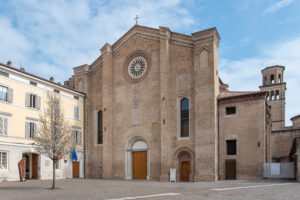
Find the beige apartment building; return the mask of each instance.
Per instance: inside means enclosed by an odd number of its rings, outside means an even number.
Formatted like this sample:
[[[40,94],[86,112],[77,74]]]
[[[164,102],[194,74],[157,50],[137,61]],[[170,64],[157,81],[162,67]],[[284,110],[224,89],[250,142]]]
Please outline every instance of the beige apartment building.
[[[66,119],[72,127],[74,136],[74,140],[76,144],[77,162],[73,162],[70,156],[63,157],[58,163],[56,167],[57,178],[61,178],[84,177],[84,100],[85,96],[83,93],[68,89],[59,84],[54,82],[53,77],[50,81],[32,74],[25,72],[24,68],[18,69],[13,67],[11,61],[6,64],[0,64],[0,181],[13,180],[19,180],[18,162],[24,157],[26,158],[26,179],[48,179],[52,178],[52,161],[48,158],[36,152],[36,148],[33,144],[33,138],[38,134],[39,126],[39,115],[44,113],[46,98],[47,91],[58,93],[61,99],[64,110],[64,114]]]

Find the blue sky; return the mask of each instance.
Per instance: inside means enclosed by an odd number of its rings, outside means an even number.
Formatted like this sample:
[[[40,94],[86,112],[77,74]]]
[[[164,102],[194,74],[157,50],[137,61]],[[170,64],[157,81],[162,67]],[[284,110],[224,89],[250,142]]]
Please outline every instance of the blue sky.
[[[219,52],[219,58],[220,76],[224,82],[230,85],[230,90],[257,90],[261,82],[261,69],[270,65],[278,64],[286,66],[285,77],[287,84],[287,107],[286,121],[289,126],[289,118],[300,113],[299,96],[300,73],[300,0],[177,0],[159,1],[149,0],[145,1],[135,0],[126,1],[118,0],[104,1],[72,0],[68,1],[58,0],[49,1],[25,0],[14,0],[8,1],[0,0],[0,62],[5,63],[11,59],[15,67],[20,67],[20,62],[26,71],[48,78],[53,75],[56,81],[62,82],[71,76],[73,67],[86,63],[91,64],[100,54],[99,50],[106,42],[113,43],[135,24],[134,18],[137,13],[140,17],[139,24],[156,28],[163,26],[169,27],[173,31],[188,34],[216,26],[221,37]]]

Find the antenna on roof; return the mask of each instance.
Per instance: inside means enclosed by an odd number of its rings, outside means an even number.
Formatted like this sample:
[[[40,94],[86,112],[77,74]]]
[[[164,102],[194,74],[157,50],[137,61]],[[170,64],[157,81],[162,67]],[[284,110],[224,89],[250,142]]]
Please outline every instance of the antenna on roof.
[[[22,66],[21,60],[20,59],[20,69]]]

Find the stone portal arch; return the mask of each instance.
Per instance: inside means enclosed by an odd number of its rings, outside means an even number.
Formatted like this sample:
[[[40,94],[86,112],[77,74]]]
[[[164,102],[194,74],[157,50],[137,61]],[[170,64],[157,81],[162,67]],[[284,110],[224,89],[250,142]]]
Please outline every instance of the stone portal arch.
[[[145,158],[146,159],[145,163],[141,163],[142,166],[146,165],[146,177],[144,177],[148,180],[150,176],[150,151],[148,143],[146,139],[140,136],[135,136],[128,140],[127,145],[126,143],[125,158],[125,179],[132,179],[134,178],[133,173],[134,168],[133,166],[134,158],[135,160],[134,155],[141,154],[145,157],[141,162],[144,162]],[[139,152],[140,153],[135,153],[135,152]]]
[[[194,181],[195,168],[195,164],[194,160],[195,160],[193,151],[186,147],[182,147],[175,151],[174,157],[176,170],[176,179],[179,181]],[[183,172],[181,171],[187,169],[185,168],[189,168],[189,173],[188,180],[182,180]],[[183,169],[184,168],[186,169]]]

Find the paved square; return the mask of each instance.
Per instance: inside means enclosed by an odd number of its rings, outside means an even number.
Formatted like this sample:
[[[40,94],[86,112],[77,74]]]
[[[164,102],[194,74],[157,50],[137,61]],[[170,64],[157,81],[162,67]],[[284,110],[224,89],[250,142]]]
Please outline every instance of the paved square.
[[[67,199],[78,200],[76,199],[93,200],[108,199],[112,200],[147,199],[199,199],[236,200],[240,199],[247,200],[254,199],[258,200],[262,199],[283,200],[281,199],[296,200],[300,200],[300,183],[291,181],[273,180],[230,181],[208,182],[191,182],[185,183],[181,182],[175,183],[152,181],[136,181],[114,180],[84,179],[70,179],[66,180],[58,180],[57,185],[58,189],[54,190],[47,189],[51,186],[51,180],[30,180],[22,183],[18,182],[0,182],[0,195],[1,199],[12,200],[22,199],[23,200],[40,200]]]

